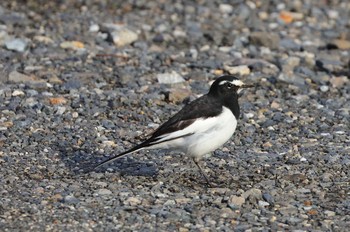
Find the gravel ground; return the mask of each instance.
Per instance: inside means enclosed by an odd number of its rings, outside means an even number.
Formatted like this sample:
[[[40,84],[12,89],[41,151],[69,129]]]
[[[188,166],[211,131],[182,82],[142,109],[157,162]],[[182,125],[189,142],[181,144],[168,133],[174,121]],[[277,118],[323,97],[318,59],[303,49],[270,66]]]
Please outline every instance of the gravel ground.
[[[136,1],[88,0],[82,1],[2,0],[0,4],[0,179],[0,231],[141,231],[346,231],[350,224],[350,79],[350,4],[348,0],[320,1],[302,0],[290,1]],[[233,138],[204,161],[206,170],[215,187],[208,188],[198,171],[186,156],[170,151],[146,151],[133,154],[97,171],[91,171],[91,167],[109,156],[125,150],[141,140],[185,104],[206,92],[210,82],[218,76],[227,73],[234,74],[251,83],[258,83],[259,87],[248,90],[240,100],[242,113],[238,128]]]

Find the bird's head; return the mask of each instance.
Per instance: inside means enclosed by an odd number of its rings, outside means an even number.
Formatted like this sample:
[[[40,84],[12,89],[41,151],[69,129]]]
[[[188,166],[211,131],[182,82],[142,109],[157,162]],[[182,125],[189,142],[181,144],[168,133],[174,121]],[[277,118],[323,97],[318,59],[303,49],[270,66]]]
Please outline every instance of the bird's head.
[[[209,95],[219,96],[224,98],[229,97],[236,97],[238,98],[243,89],[246,88],[254,87],[254,85],[245,84],[245,83],[234,76],[230,75],[225,75],[216,79],[212,84],[209,91]]]

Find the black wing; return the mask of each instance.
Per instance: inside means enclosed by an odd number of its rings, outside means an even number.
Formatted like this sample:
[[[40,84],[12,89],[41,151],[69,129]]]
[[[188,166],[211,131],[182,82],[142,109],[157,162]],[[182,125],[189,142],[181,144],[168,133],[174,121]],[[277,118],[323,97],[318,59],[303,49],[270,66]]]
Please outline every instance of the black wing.
[[[187,105],[177,113],[171,117],[168,121],[163,124],[154,132],[149,140],[155,139],[160,136],[171,133],[178,130],[181,130],[192,124],[197,118],[206,118],[216,116],[222,112],[222,106],[219,102],[212,98],[207,95],[204,95]]]

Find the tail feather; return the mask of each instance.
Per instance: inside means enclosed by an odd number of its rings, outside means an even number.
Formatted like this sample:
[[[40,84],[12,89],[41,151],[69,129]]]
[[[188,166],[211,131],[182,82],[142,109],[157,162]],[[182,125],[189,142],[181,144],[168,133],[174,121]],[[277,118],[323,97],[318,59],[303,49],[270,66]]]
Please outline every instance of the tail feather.
[[[93,168],[96,169],[97,169],[120,158],[124,156],[140,150],[144,148],[145,147],[144,144],[140,144],[126,151],[116,155],[102,162]]]

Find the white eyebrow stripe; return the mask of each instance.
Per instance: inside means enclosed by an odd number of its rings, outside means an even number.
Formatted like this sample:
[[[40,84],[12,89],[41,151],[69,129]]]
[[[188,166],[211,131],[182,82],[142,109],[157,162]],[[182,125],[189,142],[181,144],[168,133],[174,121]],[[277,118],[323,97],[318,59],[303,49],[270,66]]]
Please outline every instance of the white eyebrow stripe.
[[[242,86],[245,84],[240,80],[235,80],[231,81],[223,80],[225,81],[222,81],[218,84],[221,85],[222,85],[226,83],[231,83],[236,86]]]
[[[222,85],[230,81],[225,80],[223,81],[222,81],[218,84],[221,85]]]
[[[242,86],[245,84],[240,80],[233,80],[231,83],[236,86]]]

